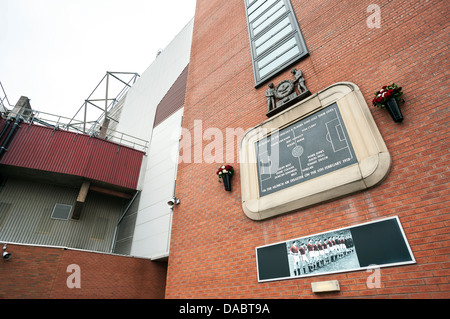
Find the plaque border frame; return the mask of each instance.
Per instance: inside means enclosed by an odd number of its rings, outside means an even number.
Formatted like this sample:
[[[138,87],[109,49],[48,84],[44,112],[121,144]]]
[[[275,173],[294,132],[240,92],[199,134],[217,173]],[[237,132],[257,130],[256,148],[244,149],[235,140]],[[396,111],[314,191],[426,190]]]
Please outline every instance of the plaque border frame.
[[[240,164],[242,207],[246,216],[253,220],[262,220],[290,212],[300,210],[310,206],[331,200],[376,186],[386,178],[390,170],[392,162],[391,157],[367,104],[358,86],[350,82],[339,82],[299,102],[250,130],[243,137],[240,148]],[[260,196],[256,158],[255,143],[269,136],[271,132],[280,130],[309,116],[333,104],[337,104],[358,161],[357,163],[262,197]]]
[[[413,252],[401,222],[399,216],[395,215],[389,217],[381,218],[366,222],[355,224],[337,229],[333,229],[318,233],[305,235],[297,238],[292,238],[287,240],[264,245],[255,248],[255,254],[257,274],[257,278],[259,283],[285,280],[303,278],[314,277],[333,274],[346,273],[357,271],[374,269],[377,268],[386,268],[390,267],[411,265],[417,263]],[[411,259],[410,261],[400,261],[382,264],[376,264],[354,268],[345,268],[340,270],[336,270],[324,272],[314,273],[298,276],[281,277],[268,279],[260,279],[260,266],[258,260],[258,249],[264,248],[297,240],[324,235],[331,233],[336,233],[344,230],[348,230],[373,224],[380,223],[391,220],[395,220],[399,228],[399,233],[403,239]]]

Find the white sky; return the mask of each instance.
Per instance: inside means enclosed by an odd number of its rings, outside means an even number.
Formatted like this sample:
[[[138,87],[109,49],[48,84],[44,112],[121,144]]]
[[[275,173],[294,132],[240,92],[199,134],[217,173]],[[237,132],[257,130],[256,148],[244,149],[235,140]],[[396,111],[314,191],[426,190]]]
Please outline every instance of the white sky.
[[[164,49],[194,16],[196,0],[0,0],[0,80],[11,104],[15,105],[21,96],[27,96],[31,101],[31,106],[35,110],[71,117],[75,114],[102,79],[107,71],[118,72],[135,72],[141,75],[154,60],[158,49]]]

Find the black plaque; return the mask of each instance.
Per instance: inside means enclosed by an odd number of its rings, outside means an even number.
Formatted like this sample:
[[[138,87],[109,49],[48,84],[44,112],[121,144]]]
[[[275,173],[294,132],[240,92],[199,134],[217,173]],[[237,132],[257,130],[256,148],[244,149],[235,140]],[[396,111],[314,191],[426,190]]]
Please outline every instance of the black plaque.
[[[312,179],[348,166],[358,162],[352,145],[337,105],[335,103],[283,129],[278,132],[260,140],[256,143],[259,189],[261,197]]]
[[[400,223],[399,217],[395,216],[383,220],[375,221],[354,226],[297,238],[282,242],[255,248],[259,281],[277,280],[361,270],[373,267],[385,267],[412,264],[416,262]]]

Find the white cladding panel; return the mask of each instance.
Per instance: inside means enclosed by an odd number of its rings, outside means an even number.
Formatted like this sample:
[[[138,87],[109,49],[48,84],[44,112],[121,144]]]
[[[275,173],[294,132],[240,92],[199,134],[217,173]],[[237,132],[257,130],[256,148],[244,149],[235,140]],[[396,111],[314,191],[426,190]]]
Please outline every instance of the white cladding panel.
[[[151,141],[153,125],[157,106],[189,63],[193,28],[193,19],[185,27],[153,62],[129,90],[123,108],[117,130],[121,132],[125,132],[129,135],[149,141]]]
[[[175,113],[156,127],[153,132],[152,142],[148,154],[147,166],[145,169],[145,178],[140,199],[135,229],[131,251],[131,255],[135,256],[148,257],[163,255],[168,254],[169,251],[172,211],[166,203],[172,198],[175,185],[177,162],[176,154],[178,149],[181,130],[181,124],[183,109],[180,109]]]

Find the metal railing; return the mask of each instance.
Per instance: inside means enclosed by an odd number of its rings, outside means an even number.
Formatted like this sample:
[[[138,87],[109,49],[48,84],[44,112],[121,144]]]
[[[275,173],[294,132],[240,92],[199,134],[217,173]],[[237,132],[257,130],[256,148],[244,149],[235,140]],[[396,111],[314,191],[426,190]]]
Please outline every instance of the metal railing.
[[[12,108],[13,107],[10,103],[7,96],[1,81],[0,82],[0,90],[1,88],[0,95],[0,112],[2,113],[6,113],[8,110],[8,108]]]
[[[8,118],[16,118],[21,115],[25,123],[39,125],[49,127],[55,130],[64,130],[80,134],[85,134],[90,136],[99,138],[102,126],[98,121],[86,122],[80,121],[76,121],[70,118],[40,111],[32,110],[31,114],[27,115],[10,111],[7,112]],[[102,139],[124,146],[132,148],[146,153],[148,149],[149,143],[148,141],[113,129],[108,129],[105,135]],[[91,124],[89,130],[86,132],[81,128],[86,124]]]

